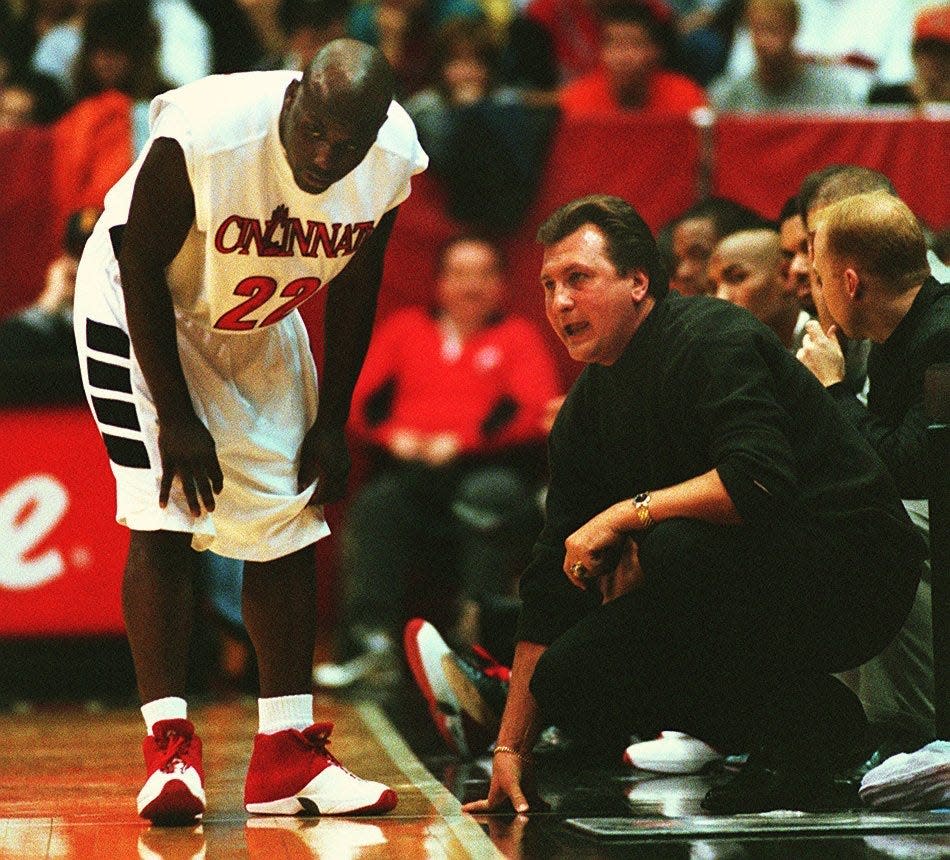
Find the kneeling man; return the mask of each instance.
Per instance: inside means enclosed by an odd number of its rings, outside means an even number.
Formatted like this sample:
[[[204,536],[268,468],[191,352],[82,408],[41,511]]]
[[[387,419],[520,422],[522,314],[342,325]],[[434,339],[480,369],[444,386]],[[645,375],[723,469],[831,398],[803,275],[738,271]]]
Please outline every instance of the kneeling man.
[[[509,695],[498,738],[489,797],[465,808],[483,812],[511,801],[519,812],[530,808],[522,789],[538,727],[553,723],[578,736],[615,739],[618,755],[631,731],[644,736],[671,725],[722,748],[751,749],[750,762],[732,782],[712,789],[702,803],[713,812],[749,812],[780,808],[829,808],[835,804],[832,773],[857,761],[867,721],[857,697],[832,675],[880,652],[900,627],[913,598],[926,545],[916,533],[880,460],[812,375],[751,315],[725,302],[705,297],[684,298],[670,291],[652,234],[632,206],[617,197],[593,196],[571,202],[555,212],[538,232],[545,251],[541,276],[548,319],[573,358],[587,364],[561,409],[550,438],[551,479],[545,525],[521,584],[523,604]]]

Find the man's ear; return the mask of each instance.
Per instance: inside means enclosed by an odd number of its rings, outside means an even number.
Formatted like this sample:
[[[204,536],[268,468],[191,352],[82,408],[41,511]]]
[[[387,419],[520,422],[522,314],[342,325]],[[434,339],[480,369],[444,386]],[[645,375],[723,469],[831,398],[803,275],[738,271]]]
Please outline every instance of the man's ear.
[[[283,99],[283,109],[288,110],[301,84],[300,79],[294,78],[289,83],[285,90],[285,93]]]
[[[854,268],[849,267],[844,269],[842,276],[847,294],[852,301],[857,301],[863,298],[865,287],[860,277]]]
[[[300,80],[294,78],[288,85],[285,90],[279,115],[278,124],[280,139],[285,146],[287,145],[286,136],[288,132],[288,118],[294,98],[300,86]]]
[[[650,282],[650,277],[644,270],[635,269],[630,272],[629,277],[631,281],[631,296],[634,301],[638,303],[644,299],[648,293]]]

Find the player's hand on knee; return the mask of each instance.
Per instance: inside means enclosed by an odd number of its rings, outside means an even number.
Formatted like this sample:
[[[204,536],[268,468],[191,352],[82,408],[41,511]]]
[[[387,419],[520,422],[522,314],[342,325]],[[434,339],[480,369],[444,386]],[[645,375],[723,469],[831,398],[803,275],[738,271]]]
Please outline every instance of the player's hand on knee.
[[[303,442],[298,473],[298,489],[302,491],[316,480],[317,486],[308,504],[320,505],[337,501],[343,497],[350,468],[350,458],[343,427],[320,425],[318,421],[307,433]]]
[[[223,476],[217,456],[214,440],[207,428],[195,415],[186,420],[161,423],[158,440],[162,467],[159,502],[162,509],[167,506],[174,478],[178,476],[190,511],[196,517],[201,515],[202,507],[209,512],[215,509],[215,495],[221,492],[223,485]]]

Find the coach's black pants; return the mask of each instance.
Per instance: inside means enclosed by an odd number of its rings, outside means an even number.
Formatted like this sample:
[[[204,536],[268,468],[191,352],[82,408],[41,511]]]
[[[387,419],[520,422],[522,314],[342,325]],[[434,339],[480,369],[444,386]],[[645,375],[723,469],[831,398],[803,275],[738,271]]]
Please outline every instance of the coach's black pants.
[[[677,729],[726,749],[745,750],[758,743],[811,750],[826,758],[858,740],[866,725],[859,701],[832,673],[856,666],[882,650],[899,628],[908,612],[916,585],[914,574],[894,569],[892,562],[861,556],[843,543],[792,533],[766,536],[747,527],[719,527],[691,520],[670,520],[657,525],[640,542],[640,563],[645,577],[638,587],[591,613],[551,644],[537,665],[530,687],[545,720],[576,734],[615,741],[628,733],[648,737],[663,729]]]

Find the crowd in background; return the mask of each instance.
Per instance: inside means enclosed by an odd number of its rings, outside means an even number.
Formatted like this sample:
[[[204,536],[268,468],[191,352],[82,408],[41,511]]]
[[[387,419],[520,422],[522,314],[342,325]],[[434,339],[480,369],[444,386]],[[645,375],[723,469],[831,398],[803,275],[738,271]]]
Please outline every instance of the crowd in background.
[[[723,110],[808,109],[850,111],[869,104],[924,105],[949,101],[947,5],[925,0],[703,0],[379,0],[364,3],[345,0],[3,0],[0,11],[0,127],[49,122],[83,99],[113,88],[138,101],[211,73],[302,67],[325,41],[345,34],[380,46],[397,72],[402,98],[418,112],[437,104],[466,105],[485,98],[555,101],[567,111],[596,112],[617,109],[680,111],[707,104]]]
[[[146,141],[148,103],[156,94],[212,73],[303,67],[325,42],[345,34],[380,46],[397,73],[399,97],[416,124],[433,173],[445,189],[447,213],[458,222],[501,239],[518,225],[534,200],[558,117],[593,118],[634,112],[656,116],[695,115],[709,108],[720,112],[803,111],[842,115],[892,106],[936,116],[950,103],[950,7],[927,0],[874,0],[872,15],[861,0],[308,0],[4,0],[0,5],[0,129],[54,123],[55,233],[62,236],[68,216],[86,206],[100,206],[103,194],[121,175]]]

